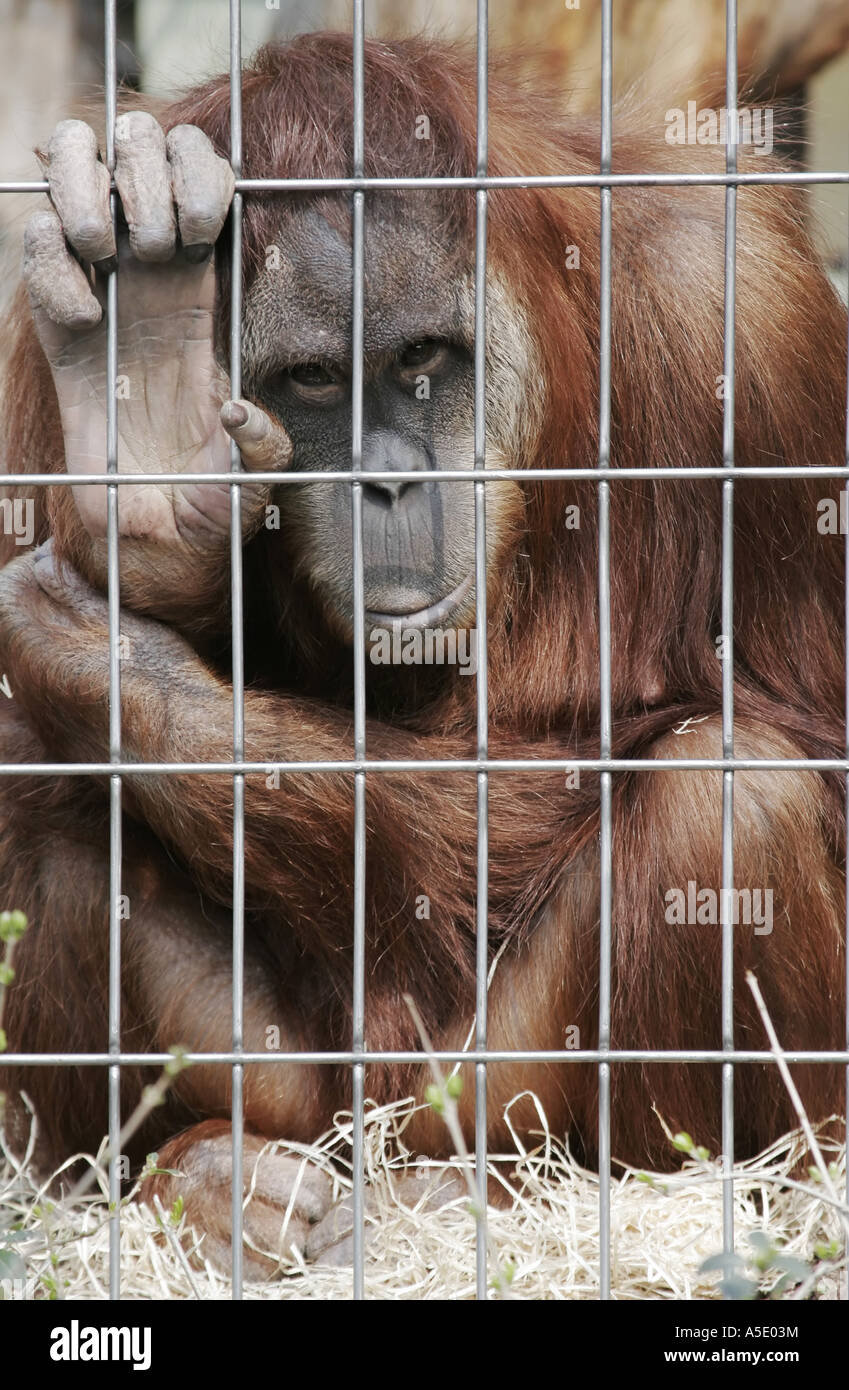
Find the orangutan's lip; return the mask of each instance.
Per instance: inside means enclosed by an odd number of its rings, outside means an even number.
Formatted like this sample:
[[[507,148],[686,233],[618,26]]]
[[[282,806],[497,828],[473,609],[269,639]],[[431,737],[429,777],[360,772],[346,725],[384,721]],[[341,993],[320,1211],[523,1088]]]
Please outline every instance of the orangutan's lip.
[[[463,601],[467,597],[473,586],[474,576],[470,574],[453,590],[435,603],[425,608],[404,613],[388,613],[367,609],[364,616],[370,624],[387,628],[421,628],[438,627]]]

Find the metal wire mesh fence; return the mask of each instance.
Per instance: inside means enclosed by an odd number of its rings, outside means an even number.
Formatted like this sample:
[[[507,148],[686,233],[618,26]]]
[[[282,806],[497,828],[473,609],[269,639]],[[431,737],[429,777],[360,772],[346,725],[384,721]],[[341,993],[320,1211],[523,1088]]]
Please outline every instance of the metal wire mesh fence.
[[[396,772],[464,771],[477,780],[477,815],[475,1087],[475,1168],[482,1213],[486,1204],[487,1134],[487,1070],[503,1062],[592,1063],[598,1068],[599,1180],[598,1266],[600,1298],[611,1295],[611,1066],[649,1063],[721,1064],[722,1088],[723,1219],[726,1250],[733,1250],[734,1079],[736,1066],[775,1061],[769,1052],[735,1048],[733,1009],[734,928],[727,920],[722,924],[721,1047],[713,1050],[611,1049],[612,835],[613,778],[620,772],[663,774],[666,769],[722,772],[722,889],[732,892],[735,773],[804,770],[844,773],[849,805],[849,758],[735,758],[733,645],[722,667],[722,758],[620,759],[612,756],[610,537],[611,489],[630,480],[714,479],[721,481],[722,633],[733,644],[736,216],[740,185],[849,183],[849,173],[738,172],[735,140],[728,142],[724,174],[613,174],[613,0],[601,5],[601,143],[597,176],[488,176],[488,24],[486,0],[477,3],[477,159],[474,177],[364,177],[364,0],[353,0],[354,158],[351,178],[242,178],[241,17],[239,0],[230,0],[230,157],[236,181],[231,220],[233,267],[242,265],[243,203],[255,193],[330,190],[351,194],[353,279],[352,448],[350,472],[242,473],[238,448],[232,444],[230,488],[233,730],[232,762],[126,763],[122,756],[119,643],[120,614],[119,489],[140,482],[168,482],[169,474],[118,474],[117,383],[119,273],[107,280],[107,425],[105,473],[94,475],[10,474],[5,482],[44,487],[108,484],[109,762],[3,764],[0,775],[108,776],[110,809],[109,1017],[107,1050],[88,1054],[16,1053],[7,1060],[28,1067],[103,1067],[108,1077],[110,1168],[110,1296],[120,1297],[120,1191],[121,1069],[168,1061],[168,1056],[122,1050],[121,992],[122,776],[200,774],[233,779],[232,1048],[191,1056],[232,1072],[232,1297],[242,1296],[243,1088],[245,1069],[270,1058],[244,1049],[245,897],[245,777],[252,773],[351,773],[354,787],[353,1023],[349,1050],[340,1051],[278,1051],[274,1063],[349,1065],[353,1080],[353,1295],[364,1297],[364,1120],[368,1064],[422,1061],[421,1052],[366,1050],[366,779]],[[474,346],[474,456],[471,467],[451,472],[451,481],[473,483],[478,648],[476,757],[458,760],[371,759],[366,740],[366,660],[363,552],[363,361],[365,208],[371,191],[430,187],[474,189],[476,208]],[[724,398],[721,460],[714,467],[610,468],[612,221],[617,187],[715,184],[725,188]],[[597,468],[486,468],[486,294],[488,197],[493,188],[598,188],[600,201],[600,322]],[[598,1046],[592,1049],[508,1051],[487,1046],[488,900],[488,783],[490,772],[577,770],[600,774],[600,951],[598,989]],[[507,480],[592,480],[597,485],[600,731],[599,758],[490,759],[488,747],[486,484]],[[284,487],[291,482],[320,481],[351,489],[353,519],[354,733],[350,760],[252,762],[245,760],[241,490],[246,481]],[[106,164],[114,169],[117,103],[115,2],[106,0]],[[241,396],[242,300],[240,275],[232,275],[229,337],[231,396]],[[738,96],[736,0],[726,0],[726,107],[736,112]],[[747,477],[772,479],[814,475],[849,479],[849,420],[843,466],[746,468]],[[477,1229],[477,1297],[487,1298],[488,1270],[484,1215]],[[849,1064],[849,1030],[846,1050],[789,1054],[798,1062]],[[445,472],[386,470],[388,481],[446,481]],[[0,183],[0,191],[48,191],[45,181]],[[448,1064],[470,1060],[465,1051],[439,1051],[438,1059]],[[183,482],[210,483],[208,473],[187,474]]]

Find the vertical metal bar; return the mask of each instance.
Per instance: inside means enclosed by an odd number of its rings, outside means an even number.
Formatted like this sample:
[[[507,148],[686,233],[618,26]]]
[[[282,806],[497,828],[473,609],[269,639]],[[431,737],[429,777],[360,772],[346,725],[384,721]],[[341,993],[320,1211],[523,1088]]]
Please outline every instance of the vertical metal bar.
[[[722,746],[724,759],[734,757],[734,655],[733,630],[734,586],[734,482],[728,478],[722,485],[721,633],[722,643]],[[733,843],[734,771],[723,772],[722,801],[722,904],[721,1022],[723,1051],[734,1050],[734,998],[733,993],[734,937],[732,915],[729,909],[734,885],[734,847]],[[734,467],[735,375],[736,233],[737,187],[729,184],[725,197],[724,354],[723,464]],[[733,1179],[734,1149],[734,1065],[728,1061],[722,1068],[723,1239],[724,1251],[734,1250]],[[727,127],[726,172],[737,173],[737,0],[726,0],[726,99]]]
[[[113,774],[110,778],[109,819],[109,918],[108,1045],[110,1054],[121,1054],[121,964],[120,905],[122,870],[122,776]],[[120,611],[120,588],[118,484],[107,484],[107,573],[109,668],[109,753],[112,764],[121,762]],[[110,1209],[109,1230],[109,1273],[110,1299],[120,1299],[120,1163],[119,1140],[121,1126],[120,1065],[111,1065],[108,1072],[109,1190]],[[117,332],[118,276],[115,268],[107,279],[107,352],[106,363],[107,423],[106,453],[108,474],[118,474],[117,391]],[[117,111],[116,0],[105,0],[105,80],[106,162],[111,174],[115,163],[115,124]],[[118,218],[115,194],[110,196],[110,210],[114,227]]]
[[[484,471],[486,464],[486,298],[488,193],[483,188],[476,193],[475,306],[474,364],[475,386],[474,431],[474,469]],[[487,1049],[488,915],[488,772],[477,773],[476,963],[476,1051]],[[477,757],[488,758],[487,593],[486,540],[486,486],[483,480],[474,482],[475,520],[475,574],[477,649],[476,695]],[[487,1298],[487,1251],[486,1228],[487,1177],[487,1063],[477,1062],[475,1068],[475,1157],[478,1204],[476,1235],[476,1291],[479,1301]],[[477,175],[486,176],[488,156],[488,0],[477,0]]]
[[[612,950],[612,773],[600,773],[600,868],[599,1051],[607,1051],[610,1041],[611,954]],[[599,468],[603,473],[610,465],[611,367],[611,271],[612,193],[609,185],[600,189]],[[600,759],[611,757],[612,698],[611,687],[609,482],[598,482],[599,686]],[[600,1299],[609,1300],[611,1277],[610,1224],[611,1210],[610,1065],[600,1061],[598,1074],[599,1272]],[[612,0],[602,0],[600,173],[611,173],[612,156]]]
[[[849,760],[849,527],[844,536],[844,641],[846,756]],[[845,1045],[849,1051],[849,772],[845,778],[846,832],[847,837],[845,899]],[[847,345],[847,387],[845,453],[845,465],[849,468],[849,339]],[[845,1141],[849,1152],[849,1066],[847,1066],[845,1106],[846,1124]],[[849,1300],[849,1272],[843,1286],[843,1297]],[[849,1203],[849,1165],[847,1165],[846,1182],[846,1199]],[[849,490],[849,479],[843,479],[843,487]]]
[[[245,778],[241,772],[233,776],[232,1047],[236,1055],[243,1047],[244,934],[244,855],[245,839],[244,806]],[[243,574],[242,565],[241,487],[232,483],[230,490],[231,559],[231,620],[234,763],[244,760]],[[243,1097],[244,1066],[236,1061],[232,1066],[232,1298],[242,1298],[242,1268],[243,1136],[244,1130]],[[236,192],[232,203],[231,294],[229,343],[231,396],[237,399],[241,394],[242,236],[243,196]],[[236,177],[241,176],[242,150],[241,70],[241,0],[230,0],[230,159]],[[231,471],[242,471],[238,446],[231,441]]]
[[[360,191],[353,194],[352,251],[352,466],[353,611],[354,657],[354,759],[357,764],[366,758],[365,662],[362,485],[357,476],[362,468],[363,405],[364,253],[364,193]],[[366,856],[366,772],[354,772],[354,879],[352,1052],[359,1054],[365,1051],[365,878]],[[353,1258],[353,1296],[356,1301],[364,1299],[364,1063],[356,1062],[352,1066]],[[364,168],[364,0],[353,0],[353,176],[362,176]]]

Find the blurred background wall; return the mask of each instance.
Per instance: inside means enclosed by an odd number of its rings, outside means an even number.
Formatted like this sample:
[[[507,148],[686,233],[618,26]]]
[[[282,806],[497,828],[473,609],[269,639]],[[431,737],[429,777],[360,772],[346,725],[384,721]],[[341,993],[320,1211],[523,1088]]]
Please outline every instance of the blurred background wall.
[[[783,106],[794,112],[784,150],[820,170],[849,167],[849,0],[739,0],[739,65],[746,98]],[[96,91],[103,78],[103,0],[0,0],[0,180],[39,176],[32,150],[47,139],[54,124]],[[614,82],[617,95],[639,88],[657,95],[659,111],[697,99],[721,106],[724,65],[725,0],[614,0]],[[119,64],[122,80],[151,94],[170,94],[228,66],[228,0],[118,0]],[[491,46],[522,46],[530,68],[558,84],[575,109],[597,110],[599,94],[600,0],[489,0]],[[242,0],[243,56],[271,37],[324,28],[351,28],[350,0]],[[367,31],[382,38],[423,31],[473,38],[475,23],[474,0],[366,0]],[[810,215],[822,254],[845,294],[849,221],[849,187],[816,188],[809,198]],[[0,198],[0,300],[15,276],[21,230],[33,199],[3,194]]]

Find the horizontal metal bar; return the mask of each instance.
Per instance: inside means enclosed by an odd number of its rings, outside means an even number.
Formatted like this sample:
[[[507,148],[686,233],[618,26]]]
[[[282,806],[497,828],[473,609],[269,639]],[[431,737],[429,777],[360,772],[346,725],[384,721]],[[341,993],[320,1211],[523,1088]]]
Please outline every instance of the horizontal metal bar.
[[[68,762],[0,763],[0,775],[91,776],[119,775],[268,774],[275,771],[286,774],[307,773],[352,773],[358,771],[393,773],[406,772],[565,772],[578,771],[599,772],[731,771],[768,772],[782,771],[849,772],[849,758],[795,759],[761,759],[685,758],[677,759],[619,758],[562,758],[492,759],[366,759],[361,762],[343,760],[176,762]]]
[[[487,176],[401,176],[390,178],[367,177],[313,178],[240,178],[235,181],[235,190],[242,193],[336,191],[340,192],[445,189],[482,189],[641,187],[743,186],[849,184],[849,171],[773,171],[730,174],[690,172],[635,173]],[[0,193],[47,193],[49,186],[46,180],[0,181]]]
[[[251,1065],[268,1063],[324,1065],[352,1064],[362,1062],[375,1065],[402,1064],[427,1064],[431,1059],[449,1064],[486,1062],[595,1063],[601,1061],[626,1064],[689,1063],[713,1065],[727,1063],[770,1064],[778,1060],[772,1052],[752,1050],[710,1050],[614,1049],[602,1052],[594,1049],[574,1050],[535,1049],[526,1051],[488,1048],[481,1051],[438,1050],[430,1054],[413,1051],[352,1051],[186,1052],[182,1057],[187,1063],[231,1065],[235,1062]],[[164,1066],[175,1061],[172,1053],[10,1053],[3,1053],[2,1066],[111,1066],[117,1064],[136,1067]],[[849,1049],[831,1051],[784,1051],[781,1058],[793,1064],[849,1064]]]
[[[176,479],[183,484],[220,485],[225,478],[228,485],[278,484],[351,483],[356,480],[352,471],[325,471],[257,472],[226,474],[175,472],[104,474],[38,474],[16,473],[0,474],[0,487],[92,486],[110,484],[129,486],[141,484],[172,485]],[[735,481],[808,478],[849,478],[849,464],[800,466],[758,466],[735,469],[721,465],[665,468],[635,467],[611,468],[605,475],[605,481],[652,480],[724,480],[733,475]],[[483,474],[472,469],[452,470],[380,470],[381,481],[418,482],[477,482],[598,481],[598,467],[578,468],[510,469],[487,468]]]
[[[724,173],[637,173],[568,175],[456,176],[403,176],[394,178],[284,179],[243,179],[236,186],[243,192],[284,191],[351,191],[362,189],[393,191],[411,189],[450,188],[476,190],[495,189],[577,188],[679,186],[776,185],[840,184],[849,182],[849,171],[769,171],[731,175]]]

